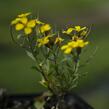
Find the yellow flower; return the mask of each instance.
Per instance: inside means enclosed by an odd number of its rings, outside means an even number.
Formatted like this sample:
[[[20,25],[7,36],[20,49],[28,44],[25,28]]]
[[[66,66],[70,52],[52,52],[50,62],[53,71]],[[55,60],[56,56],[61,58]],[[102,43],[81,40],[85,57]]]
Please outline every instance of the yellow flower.
[[[32,33],[32,27],[33,29],[36,25],[36,19],[33,19],[28,21],[28,18],[26,17],[20,17],[22,18],[17,18],[10,23],[13,25],[15,25],[15,28],[17,31],[24,30],[24,33],[27,35]],[[23,15],[22,14],[22,16],[23,16]]]
[[[56,37],[55,42],[55,44],[60,43],[64,40],[65,39],[63,39],[60,37]]]
[[[86,29],[86,27],[82,27],[82,28],[79,26],[75,26],[74,31],[75,29],[78,33],[79,32]]]
[[[88,41],[84,42],[84,40],[80,39],[78,39],[77,42],[78,46],[76,47],[81,47],[82,48],[88,44],[89,42]]]
[[[70,41],[72,42],[68,42],[68,44],[62,46],[61,49],[62,50],[63,50],[65,54],[70,54],[74,48],[76,48],[78,45],[76,41]]]
[[[15,29],[18,31],[24,30],[24,32],[27,36],[28,35],[32,33],[32,30],[36,25],[41,24],[45,24],[43,23],[37,19],[28,20],[27,16],[28,16],[32,13],[25,13],[23,14],[18,15],[18,17],[11,22],[11,25],[15,25]]]
[[[71,32],[75,29],[73,28],[68,28],[67,30],[62,32],[62,33],[69,34],[67,35],[71,34]]]
[[[38,45],[38,47],[40,47],[47,44],[48,42],[49,44],[49,38],[53,36],[48,35],[50,36],[46,36],[39,39],[37,39]]]
[[[11,25],[15,25],[15,30],[18,31],[24,30],[24,32],[27,36],[28,35],[32,33],[32,30],[36,25],[41,24],[45,24],[43,23],[37,19],[33,19],[28,21],[28,16],[32,13],[24,13],[19,15],[18,14],[17,18],[14,19],[11,23]],[[50,26],[47,24],[42,27],[42,31],[46,31],[50,29]]]
[[[32,13],[29,12],[28,13],[24,13],[17,16],[19,17],[26,17],[30,15]]]
[[[24,29],[24,33],[27,35],[32,33],[32,28],[34,28],[36,24],[35,19],[28,21],[29,20],[25,18],[21,18],[20,22],[22,22],[15,25],[17,26],[15,28],[17,31],[22,30]]]
[[[65,54],[70,54],[74,48],[78,48],[78,47],[82,48],[88,44],[89,42],[88,41],[84,42],[84,40],[80,39],[76,40],[78,41],[74,41],[68,42],[65,46],[64,44],[61,48],[61,50],[63,50]]]
[[[40,27],[40,32],[43,33],[47,31],[51,30],[51,26],[49,24],[45,24]]]
[[[14,24],[21,23],[26,24],[28,20],[27,17],[21,17],[23,18],[18,18],[14,19],[11,23],[11,25],[16,25]]]
[[[61,50],[63,50],[65,54],[70,54],[73,48],[71,47],[73,46],[63,45],[61,48]]]
[[[82,27],[82,28],[79,26],[77,26],[73,27],[75,28],[71,27],[64,31],[61,32],[64,33],[68,35],[70,35],[74,30],[78,32],[79,32],[86,29],[86,27]],[[83,34],[82,32],[83,35],[86,34],[85,30]]]

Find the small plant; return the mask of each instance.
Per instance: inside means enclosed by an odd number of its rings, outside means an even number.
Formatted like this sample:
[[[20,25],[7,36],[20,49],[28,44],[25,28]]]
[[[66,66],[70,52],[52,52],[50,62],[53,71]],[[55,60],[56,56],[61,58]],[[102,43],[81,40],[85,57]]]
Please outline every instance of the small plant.
[[[61,95],[67,92],[71,92],[73,88],[77,86],[79,80],[84,73],[79,72],[80,65],[81,55],[84,51],[83,50],[89,43],[90,42],[86,39],[88,38],[89,30],[87,27],[76,26],[72,26],[63,30],[55,31],[52,25],[45,23],[41,21],[37,18],[33,18],[33,16],[29,13],[25,13],[17,16],[11,23],[11,35],[14,42],[20,46],[24,48],[28,56],[32,58],[35,62],[35,66],[31,67],[41,74],[42,78],[40,82],[43,86],[47,88],[53,95]]]

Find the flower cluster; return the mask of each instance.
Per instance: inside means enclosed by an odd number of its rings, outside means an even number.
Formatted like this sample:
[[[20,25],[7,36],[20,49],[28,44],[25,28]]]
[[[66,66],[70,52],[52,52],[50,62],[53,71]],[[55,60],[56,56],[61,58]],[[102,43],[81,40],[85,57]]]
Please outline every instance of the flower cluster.
[[[67,44],[62,46],[61,49],[62,50],[64,50],[64,53],[67,54],[71,53],[74,48],[80,48],[78,47],[82,48],[88,44],[88,41],[85,42],[81,39],[77,39],[76,41],[72,41],[67,43]]]
[[[34,28],[38,30],[38,33],[42,35],[41,37],[35,39],[37,39],[36,43],[37,41],[37,46],[40,47],[44,45],[48,45],[47,44],[52,42],[54,44],[62,44],[60,43],[64,41],[64,38],[63,38],[58,35],[57,36],[52,33],[52,28],[50,24],[44,23],[40,21],[37,19],[29,19],[29,16],[32,14],[30,13],[23,13],[25,14],[21,14],[17,16],[18,17],[14,19],[11,23],[11,25],[15,25],[15,30],[18,31],[24,31],[24,34],[28,36],[32,33]],[[62,31],[63,34],[65,34],[70,37],[70,39],[65,45],[65,43],[61,46],[61,50],[63,50],[65,54],[69,54],[76,48],[82,48],[88,44],[89,42],[84,40],[86,37],[88,29],[85,27],[76,26],[74,27],[70,27],[66,30]],[[37,28],[34,27],[39,27]]]
[[[70,90],[74,87],[76,86],[80,73],[78,72],[79,64],[79,58],[82,52],[81,52],[84,47],[89,44],[89,41],[87,41],[87,36],[89,31],[87,27],[76,26],[72,26],[62,31],[55,31],[55,33],[53,27],[51,24],[45,23],[36,18],[31,17],[31,13],[25,13],[17,16],[11,23],[11,34],[13,39],[15,38],[15,41],[18,41],[18,44],[25,48],[28,56],[32,58],[36,63],[35,67],[34,67],[37,71],[41,73],[43,77],[41,84],[42,84],[48,88],[48,89],[54,93],[62,92],[63,91]],[[19,38],[17,38],[13,37],[13,30],[16,31],[18,31],[17,34]],[[70,57],[70,61],[69,59]]]
[[[69,54],[74,50],[72,49],[78,48],[82,48],[88,44],[90,42],[86,41],[85,40],[87,33],[87,28],[86,27],[82,27],[82,28],[79,26],[75,26],[74,28],[72,27],[69,28],[65,31],[62,32],[70,37],[70,41],[66,44],[61,47],[61,50],[63,50],[65,54]]]

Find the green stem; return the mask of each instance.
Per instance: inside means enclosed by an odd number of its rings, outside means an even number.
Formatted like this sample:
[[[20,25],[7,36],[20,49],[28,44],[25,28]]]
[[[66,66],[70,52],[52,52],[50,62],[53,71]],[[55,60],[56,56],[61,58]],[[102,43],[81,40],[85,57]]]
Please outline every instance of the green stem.
[[[75,62],[74,69],[74,74],[77,73],[79,66],[79,60]]]
[[[30,47],[31,52],[36,60],[37,60],[37,59],[34,53],[34,48],[33,47],[30,39],[28,35],[29,48]]]
[[[44,70],[43,71],[43,67],[38,63],[39,69],[38,70],[41,74],[43,77],[46,82],[47,80],[48,85],[48,89],[53,93],[55,94],[55,93],[52,88],[51,88],[49,83],[50,83],[48,78]],[[31,43],[30,39],[28,37],[29,45],[30,49],[37,63],[38,60],[34,53],[34,50]],[[50,54],[48,54],[45,61],[48,59],[49,55]]]
[[[54,58],[55,70],[57,74],[58,76],[59,74],[59,72],[57,64],[57,57],[55,53],[53,54],[54,56]]]

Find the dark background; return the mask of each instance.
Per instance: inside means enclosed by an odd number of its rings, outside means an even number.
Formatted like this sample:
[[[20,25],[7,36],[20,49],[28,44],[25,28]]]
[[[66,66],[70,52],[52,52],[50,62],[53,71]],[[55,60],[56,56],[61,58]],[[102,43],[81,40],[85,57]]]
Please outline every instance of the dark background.
[[[54,0],[0,0],[0,87],[3,88],[7,88],[10,94],[11,93],[34,93],[39,92],[45,90],[38,82],[40,79],[40,75],[36,72],[29,68],[34,64],[32,60],[26,56],[26,53],[20,48],[15,45],[11,40],[9,28],[10,23],[13,18],[17,15],[21,13],[27,12],[31,12],[35,16],[39,15],[40,19],[41,19],[46,22],[48,22],[58,27],[64,28],[67,24],[79,25],[92,26],[91,32],[89,36],[90,41],[89,49],[87,53],[83,56],[83,60],[84,60],[90,56],[94,51],[97,46],[98,49],[95,55],[88,66],[82,70],[88,72],[88,75],[83,78],[80,82],[77,88],[73,89],[76,91],[85,99],[97,109],[105,109],[109,107],[109,73],[109,39],[109,0]]]

